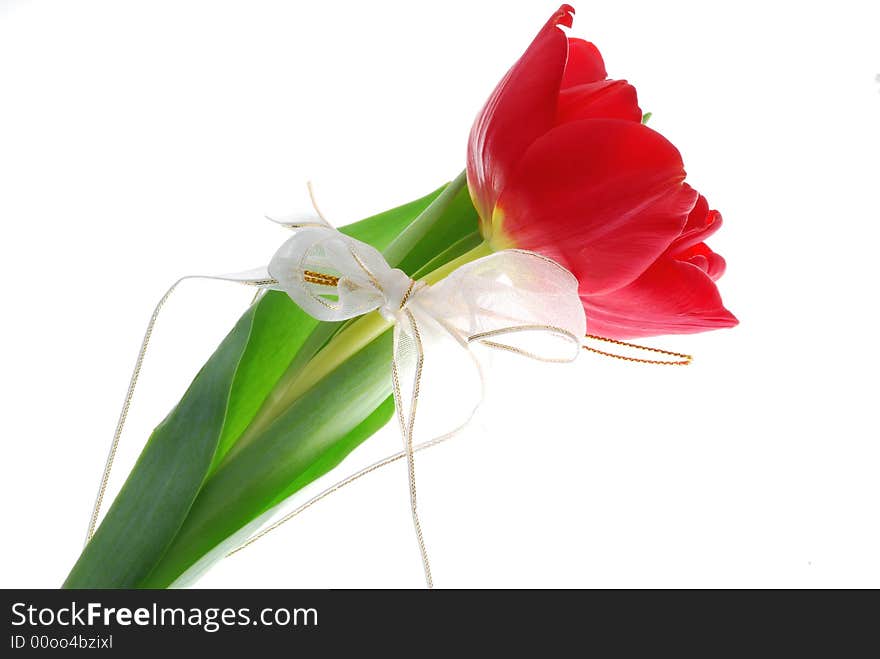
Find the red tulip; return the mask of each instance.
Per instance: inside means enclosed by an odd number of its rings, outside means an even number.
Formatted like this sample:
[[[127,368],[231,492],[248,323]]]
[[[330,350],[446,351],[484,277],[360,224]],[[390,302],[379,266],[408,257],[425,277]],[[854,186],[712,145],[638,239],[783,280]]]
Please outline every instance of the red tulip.
[[[573,8],[564,4],[544,26],[526,52],[499,83],[474,123],[469,140],[467,175],[472,198],[480,215],[482,234],[495,249],[517,247],[537,251],[557,260],[577,276],[590,332],[612,338],[695,332],[733,326],[739,321],[724,307],[714,281],[724,272],[724,260],[701,241],[721,226],[721,216],[687,183],[679,150],[658,133],[643,125],[635,89],[625,81],[607,79],[603,58],[593,44],[569,37],[559,26],[571,27]]]

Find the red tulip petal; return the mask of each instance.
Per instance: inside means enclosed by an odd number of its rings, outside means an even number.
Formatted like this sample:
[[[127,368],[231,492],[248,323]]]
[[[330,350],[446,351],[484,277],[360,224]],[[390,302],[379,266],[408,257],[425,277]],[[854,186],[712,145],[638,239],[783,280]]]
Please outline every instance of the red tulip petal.
[[[722,256],[713,252],[709,259],[709,267],[707,273],[710,278],[714,281],[716,281],[723,275],[726,270],[726,261]]]
[[[700,268],[704,273],[708,272],[709,265],[709,261],[707,257],[703,255],[699,254],[695,254],[685,259],[679,259],[679,260],[687,262]]]
[[[607,76],[603,59],[597,47],[593,44],[582,39],[574,38],[569,38],[566,64],[561,87],[565,88],[586,83],[590,83],[604,80]]]
[[[722,226],[722,216],[717,210],[710,210],[706,198],[700,195],[688,218],[682,233],[670,247],[670,252],[675,253],[703,241],[717,231]]]
[[[639,123],[606,119],[576,121],[559,126],[540,139],[529,149],[499,200],[491,238],[495,247],[514,246],[535,250],[559,261],[579,278],[583,294],[598,294],[617,289],[631,282],[648,268],[680,234],[698,193],[682,185],[685,175],[680,155],[674,146],[659,134]]]
[[[662,258],[637,279],[626,287],[605,295],[582,295],[586,313],[588,331],[592,334],[619,339],[659,335],[692,333],[734,326],[739,322],[723,305],[718,289],[708,275],[695,265],[670,258]]]
[[[692,263],[699,263],[703,269],[713,281],[716,280],[724,273],[726,266],[725,260],[719,255],[714,252],[704,243],[699,243],[671,255],[676,259]]]
[[[528,147],[539,137],[552,128],[556,119],[557,98],[567,54],[567,36],[558,26],[571,26],[573,9],[564,4],[548,21],[523,55],[508,72],[493,92],[472,127],[468,147],[467,168],[468,184],[477,209],[485,222],[491,217],[492,210],[509,176]]]
[[[582,84],[562,90],[559,96],[557,114],[557,123],[564,123],[581,119],[603,118],[620,119],[638,122],[642,121],[642,112],[638,105],[636,89],[625,81],[606,80],[598,82]]]

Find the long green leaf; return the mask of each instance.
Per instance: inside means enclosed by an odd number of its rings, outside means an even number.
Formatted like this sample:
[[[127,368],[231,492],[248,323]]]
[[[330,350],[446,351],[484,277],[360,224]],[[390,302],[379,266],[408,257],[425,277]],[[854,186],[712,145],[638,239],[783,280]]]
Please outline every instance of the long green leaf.
[[[215,452],[224,421],[235,372],[247,345],[256,310],[253,306],[239,321],[195,379],[178,405],[155,430],[128,478],[92,539],[85,548],[64,584],[65,588],[124,588],[136,586],[151,570],[178,531],[198,493]]]
[[[300,398],[255,441],[244,446],[234,459],[223,463],[206,483],[172,546],[151,575],[138,586],[152,588],[166,588],[202,556],[265,510],[335,466],[356,446],[387,422],[393,409],[387,403],[391,389],[389,359],[391,344],[389,332],[344,363]]]
[[[293,304],[289,297],[283,294],[273,293],[265,296],[253,309],[254,320],[251,334],[232,384],[231,393],[217,448],[213,460],[213,467],[218,463],[249,424],[274,384],[279,379],[318,323]]]
[[[424,260],[425,249],[435,254],[437,248],[444,248],[448,246],[450,237],[457,240],[461,222],[456,222],[455,207],[456,203],[460,208],[472,208],[466,181],[466,173],[463,171],[441,191],[437,197],[382,250],[387,262],[395,267],[399,267],[409,272],[405,267],[415,260],[422,264]]]

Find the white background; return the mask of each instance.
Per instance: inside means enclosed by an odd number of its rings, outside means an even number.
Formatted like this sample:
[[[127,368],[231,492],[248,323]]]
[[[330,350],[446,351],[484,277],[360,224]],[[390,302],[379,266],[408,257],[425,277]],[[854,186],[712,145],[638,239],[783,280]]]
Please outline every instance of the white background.
[[[438,586],[723,587],[880,587],[876,334],[880,109],[878,13],[869,2],[579,2],[574,32],[599,44],[611,76],[634,82],[652,123],[682,150],[691,181],[725,217],[725,227],[710,243],[729,260],[721,291],[742,324],[732,331],[649,340],[653,345],[684,349],[698,358],[686,369],[637,366],[590,356],[569,368],[500,360],[483,417],[467,434],[422,456],[418,464],[424,523]],[[422,195],[462,170],[469,125],[487,95],[557,6],[551,1],[513,2],[37,2],[0,0],[0,212],[2,457],[0,467],[3,534],[0,587],[56,587],[79,552],[101,467],[145,323],[164,288],[181,274],[226,272],[264,264],[285,235],[261,217],[302,207],[304,181],[312,178],[326,214],[340,225]],[[276,587],[421,587],[422,579],[408,511],[404,469],[399,464],[333,496],[260,543],[217,566],[200,585]],[[118,488],[153,425],[166,413],[249,300],[250,292],[208,282],[183,288],[159,323],[113,482]],[[337,477],[398,447],[396,428],[390,426],[351,457]]]

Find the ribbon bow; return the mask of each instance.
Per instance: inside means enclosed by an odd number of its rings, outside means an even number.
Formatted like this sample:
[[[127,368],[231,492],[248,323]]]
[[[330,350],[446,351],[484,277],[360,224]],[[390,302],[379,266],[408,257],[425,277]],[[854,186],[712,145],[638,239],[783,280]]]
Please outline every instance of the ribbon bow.
[[[392,370],[393,394],[408,466],[411,510],[428,587],[433,587],[430,566],[417,511],[414,464],[414,448],[417,434],[433,438],[458,431],[470,420],[482,400],[482,373],[471,345],[477,344],[547,362],[572,362],[579,354],[586,323],[575,276],[554,261],[532,252],[506,249],[465,264],[434,285],[414,280],[399,269],[392,268],[375,248],[338,232],[328,224],[315,223],[290,227],[296,231],[273,256],[268,268],[273,287],[286,292],[305,312],[322,321],[343,321],[376,310],[394,326]]]

